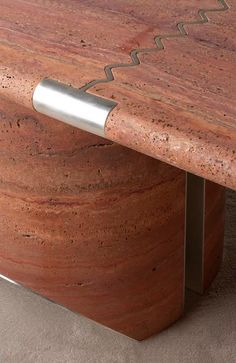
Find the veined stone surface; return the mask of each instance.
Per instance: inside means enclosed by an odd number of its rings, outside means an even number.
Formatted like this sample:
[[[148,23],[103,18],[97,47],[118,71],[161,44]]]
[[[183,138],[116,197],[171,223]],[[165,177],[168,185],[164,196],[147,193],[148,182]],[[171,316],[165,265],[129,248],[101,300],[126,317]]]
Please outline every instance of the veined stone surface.
[[[134,67],[117,68],[113,70],[115,81],[98,84],[87,91],[115,100],[118,104],[108,119],[105,130],[107,138],[213,181],[232,188],[236,188],[236,105],[235,101],[236,87],[235,71],[236,65],[235,44],[236,18],[236,0],[169,1],[149,1],[103,1],[99,0],[81,1],[38,0],[33,2],[28,0],[0,0],[0,75],[1,81],[0,96],[32,109],[32,94],[35,87],[40,80],[47,77],[81,88],[93,80],[105,78],[104,67],[109,64],[131,63],[130,52],[134,49],[152,48],[157,50],[154,38],[159,35],[173,35],[163,40],[164,50],[142,53],[139,57],[141,64]],[[200,22],[199,9],[212,10],[205,13],[209,19],[207,23],[185,25],[188,36],[178,37],[179,32],[176,26],[179,22]],[[225,3],[230,9],[221,11]]]

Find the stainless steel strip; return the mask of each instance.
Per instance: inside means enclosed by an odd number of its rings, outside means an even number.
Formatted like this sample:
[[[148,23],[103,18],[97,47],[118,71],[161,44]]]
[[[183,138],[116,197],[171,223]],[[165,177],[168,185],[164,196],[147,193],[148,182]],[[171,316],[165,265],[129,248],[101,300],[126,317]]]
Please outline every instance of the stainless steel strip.
[[[164,50],[165,46],[163,40],[184,37],[188,36],[188,31],[186,30],[186,26],[204,24],[209,22],[209,18],[207,15],[207,13],[221,12],[226,11],[230,8],[226,1],[227,0],[218,0],[220,7],[215,8],[203,9],[198,9],[198,14],[199,18],[195,20],[186,21],[177,23],[177,31],[179,32],[168,34],[154,36],[156,37],[154,39],[156,47],[150,48],[140,48],[131,50],[130,55],[130,63],[123,63],[109,64],[104,67],[105,78],[101,79],[94,80],[84,85],[80,90],[86,91],[91,88],[99,84],[103,83],[107,83],[113,81],[114,77],[113,70],[119,68],[125,68],[137,66],[141,64],[139,57],[139,55]]]

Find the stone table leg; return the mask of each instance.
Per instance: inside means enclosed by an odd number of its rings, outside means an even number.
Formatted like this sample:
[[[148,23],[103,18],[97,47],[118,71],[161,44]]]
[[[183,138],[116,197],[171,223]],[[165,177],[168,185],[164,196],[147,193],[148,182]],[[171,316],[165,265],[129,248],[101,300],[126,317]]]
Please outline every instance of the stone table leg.
[[[0,154],[0,274],[9,278],[70,309],[131,337],[140,340],[160,331],[168,326],[180,317],[183,311],[184,299],[184,231],[185,209],[185,173],[178,169],[110,142],[22,108],[1,99],[0,110],[0,127],[1,133]]]

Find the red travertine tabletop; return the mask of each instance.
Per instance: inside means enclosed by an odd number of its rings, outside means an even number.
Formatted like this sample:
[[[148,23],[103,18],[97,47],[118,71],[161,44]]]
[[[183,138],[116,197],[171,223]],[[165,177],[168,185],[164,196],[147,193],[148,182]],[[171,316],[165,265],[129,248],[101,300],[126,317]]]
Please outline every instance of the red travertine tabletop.
[[[8,99],[35,112],[32,106],[32,93],[39,81],[48,77],[78,88],[88,85],[91,81],[105,78],[104,67],[111,64],[132,64],[138,58],[141,63],[131,67],[127,66],[113,68],[114,81],[97,83],[86,91],[117,101],[117,105],[107,120],[105,132],[107,138],[195,174],[232,188],[236,188],[236,104],[235,100],[236,88],[236,0],[216,0],[148,1],[68,0],[64,1],[54,0],[0,0],[0,100]],[[132,49],[144,49],[135,58],[130,56]],[[163,36],[162,40],[157,36]]]
[[[185,287],[201,294],[209,287],[220,267],[223,247],[224,217],[224,188],[216,183],[236,189],[236,36],[236,0],[33,0],[0,0],[0,277],[24,286],[76,312],[135,339],[142,340],[164,329],[181,317],[184,311]]]

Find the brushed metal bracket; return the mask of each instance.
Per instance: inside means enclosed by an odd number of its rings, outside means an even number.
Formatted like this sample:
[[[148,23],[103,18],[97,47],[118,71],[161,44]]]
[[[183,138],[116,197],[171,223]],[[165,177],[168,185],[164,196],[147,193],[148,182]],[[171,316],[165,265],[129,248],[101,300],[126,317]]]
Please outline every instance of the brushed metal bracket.
[[[4,275],[0,274],[0,279],[4,280],[12,284],[20,286],[19,285],[19,284],[13,280],[9,278]]]
[[[185,280],[186,287],[200,294],[203,292],[204,266],[205,221],[205,183],[206,185],[205,179],[194,175],[190,173],[187,173],[186,208],[186,264],[185,269],[186,273],[185,277],[186,281]]]
[[[105,138],[105,124],[109,114],[113,108],[118,104],[111,100],[106,99],[99,96],[93,95],[51,79],[43,79],[36,87],[33,94],[33,105],[35,110],[43,114],[81,129]]]

